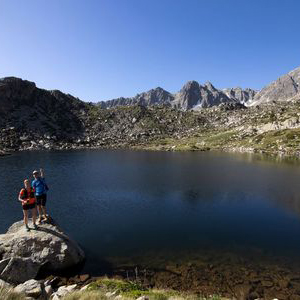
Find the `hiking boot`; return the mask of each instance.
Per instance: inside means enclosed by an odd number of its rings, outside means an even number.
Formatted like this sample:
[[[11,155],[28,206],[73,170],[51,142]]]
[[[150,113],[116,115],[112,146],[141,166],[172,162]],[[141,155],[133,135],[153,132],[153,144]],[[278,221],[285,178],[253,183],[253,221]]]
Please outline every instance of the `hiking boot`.
[[[34,226],[34,230],[38,230],[38,227],[35,223]]]
[[[28,231],[29,233],[30,229],[28,225],[27,225],[25,225],[27,233]]]

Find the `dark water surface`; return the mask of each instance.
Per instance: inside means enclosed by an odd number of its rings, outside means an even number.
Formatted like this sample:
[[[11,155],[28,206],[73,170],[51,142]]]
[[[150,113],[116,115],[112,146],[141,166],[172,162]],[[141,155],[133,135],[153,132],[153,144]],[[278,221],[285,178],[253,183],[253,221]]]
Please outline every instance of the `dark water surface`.
[[[280,161],[256,155],[215,153],[188,153],[87,150],[68,152],[24,152],[1,158],[0,163],[1,178],[0,183],[0,232],[4,233],[10,224],[22,218],[22,212],[17,196],[23,180],[34,170],[44,166],[46,173],[46,178],[50,188],[47,206],[50,213],[63,229],[82,245],[87,255],[85,271],[97,273],[103,265],[133,264],[165,266],[175,264],[179,261],[190,261],[198,259],[209,261],[225,255],[231,262],[248,259],[253,263],[257,258],[280,265],[292,261],[292,268],[298,268],[300,255],[300,162]]]

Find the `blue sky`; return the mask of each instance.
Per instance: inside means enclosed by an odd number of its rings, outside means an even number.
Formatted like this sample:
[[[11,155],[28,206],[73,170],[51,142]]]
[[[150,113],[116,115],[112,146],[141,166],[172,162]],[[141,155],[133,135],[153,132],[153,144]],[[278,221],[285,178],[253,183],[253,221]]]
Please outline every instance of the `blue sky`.
[[[95,101],[106,100],[122,96],[133,96],[140,92],[159,86],[171,92],[177,92],[187,80],[196,80],[202,83],[210,81],[218,88],[241,86],[258,89],[300,65],[300,1],[292,0],[146,0],[0,0],[0,77],[15,76],[36,82],[37,86],[48,89],[59,89],[87,101]]]

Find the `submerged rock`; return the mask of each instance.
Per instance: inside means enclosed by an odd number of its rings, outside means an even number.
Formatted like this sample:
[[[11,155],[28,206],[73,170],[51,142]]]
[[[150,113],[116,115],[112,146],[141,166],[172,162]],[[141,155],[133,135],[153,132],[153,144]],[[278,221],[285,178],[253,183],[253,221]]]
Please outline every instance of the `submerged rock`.
[[[30,279],[35,279],[39,272],[44,272],[48,273],[55,272],[60,272],[77,265],[84,261],[85,256],[83,250],[55,224],[43,224],[36,230],[26,231],[23,221],[15,222],[8,230],[7,233],[0,235],[0,279],[13,283],[21,283]]]

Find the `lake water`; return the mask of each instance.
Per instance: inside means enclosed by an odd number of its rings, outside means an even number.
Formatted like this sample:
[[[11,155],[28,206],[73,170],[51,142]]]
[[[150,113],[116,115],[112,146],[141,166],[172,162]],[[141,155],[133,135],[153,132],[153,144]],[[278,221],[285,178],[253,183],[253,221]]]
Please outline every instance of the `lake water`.
[[[22,212],[17,196],[24,178],[28,177],[33,170],[41,167],[45,169],[47,182],[50,188],[47,207],[51,215],[83,248],[88,256],[84,271],[96,274],[104,270],[139,265],[140,268],[161,268],[166,270],[186,263],[190,266],[198,261],[205,262],[209,265],[222,264],[232,267],[236,264],[247,269],[247,262],[254,270],[256,265],[267,264],[295,272],[299,270],[300,246],[300,164],[296,161],[280,161],[259,155],[191,152],[180,153],[164,152],[87,150],[64,152],[29,152],[17,153],[0,159],[1,178],[0,183],[0,232],[4,233],[10,224],[22,218]]]

